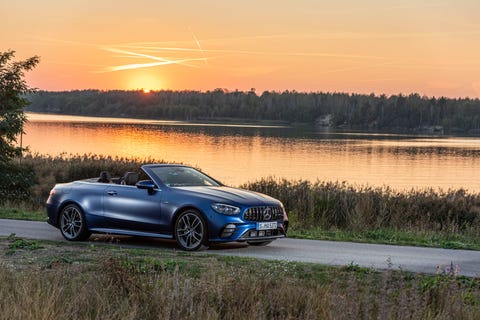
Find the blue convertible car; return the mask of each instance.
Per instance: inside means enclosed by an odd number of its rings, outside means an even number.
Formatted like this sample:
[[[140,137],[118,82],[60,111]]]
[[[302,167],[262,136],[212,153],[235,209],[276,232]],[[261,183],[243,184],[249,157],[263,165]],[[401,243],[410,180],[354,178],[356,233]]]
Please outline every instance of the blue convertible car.
[[[196,250],[213,242],[226,242],[237,241],[246,242],[252,245],[265,245],[278,238],[285,237],[288,229],[288,217],[281,202],[264,194],[228,187],[210,177],[191,167],[180,165],[151,164],[142,166],[141,176],[148,179],[138,181],[139,173],[127,172],[122,178],[112,179],[108,172],[102,172],[100,177],[63,184],[57,184],[51,191],[47,203],[48,223],[58,228],[67,240],[85,240],[93,233],[105,233],[175,239],[180,247],[185,250]]]

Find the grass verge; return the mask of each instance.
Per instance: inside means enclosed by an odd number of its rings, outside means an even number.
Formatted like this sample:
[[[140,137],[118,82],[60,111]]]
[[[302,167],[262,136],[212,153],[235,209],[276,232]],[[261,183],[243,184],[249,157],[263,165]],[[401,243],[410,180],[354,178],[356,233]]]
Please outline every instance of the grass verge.
[[[45,221],[46,219],[46,214],[45,212],[32,210],[23,209],[8,207],[0,207],[0,219],[13,219],[20,220],[41,221]]]
[[[380,229],[376,230],[355,231],[339,230],[323,230],[319,228],[306,229],[290,228],[288,236],[294,238],[317,240],[342,241],[382,244],[416,246],[452,249],[480,250],[480,238],[463,234],[456,234],[437,232],[417,231],[385,230]]]
[[[197,254],[157,249],[127,249],[116,246],[67,244],[30,240],[26,246],[18,237],[0,238],[0,319],[247,319],[350,319],[354,318],[441,319],[478,319],[480,315],[480,279],[460,277],[451,272],[435,275],[424,275],[392,270],[379,272],[352,264],[341,268],[329,267],[314,264]]]

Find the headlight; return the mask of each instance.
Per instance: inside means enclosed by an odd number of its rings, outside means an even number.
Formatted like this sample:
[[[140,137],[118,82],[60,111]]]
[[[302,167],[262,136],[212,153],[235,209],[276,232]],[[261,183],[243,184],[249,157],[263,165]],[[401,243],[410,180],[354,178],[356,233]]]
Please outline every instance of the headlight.
[[[227,215],[235,215],[240,213],[240,208],[235,206],[219,203],[213,203],[211,206],[216,212]]]

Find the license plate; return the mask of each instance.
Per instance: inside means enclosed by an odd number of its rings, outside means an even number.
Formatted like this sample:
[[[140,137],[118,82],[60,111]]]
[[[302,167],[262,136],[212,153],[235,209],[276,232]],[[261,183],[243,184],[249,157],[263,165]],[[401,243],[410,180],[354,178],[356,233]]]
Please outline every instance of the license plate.
[[[256,228],[258,230],[266,230],[277,229],[277,222],[258,222]]]

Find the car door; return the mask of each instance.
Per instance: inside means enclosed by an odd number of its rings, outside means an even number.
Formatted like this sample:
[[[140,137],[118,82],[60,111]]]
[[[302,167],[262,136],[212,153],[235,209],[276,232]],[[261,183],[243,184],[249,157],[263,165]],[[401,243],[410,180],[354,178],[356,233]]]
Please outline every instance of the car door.
[[[155,189],[152,193],[144,189],[140,189],[134,186],[122,185],[112,185],[107,188],[104,193],[104,210],[105,224],[107,228],[112,229],[157,233],[162,233],[171,232],[167,225],[167,220],[162,213],[161,203],[162,197],[162,192]]]

